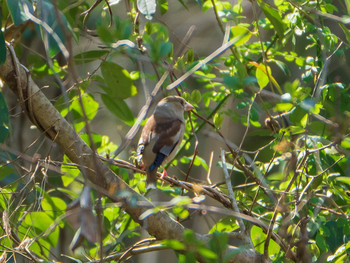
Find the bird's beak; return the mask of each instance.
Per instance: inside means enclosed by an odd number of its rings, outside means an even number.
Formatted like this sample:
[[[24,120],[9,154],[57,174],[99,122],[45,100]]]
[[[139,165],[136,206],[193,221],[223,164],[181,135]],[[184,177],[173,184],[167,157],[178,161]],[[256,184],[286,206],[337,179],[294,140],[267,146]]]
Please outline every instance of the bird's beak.
[[[184,107],[185,111],[190,111],[194,109],[194,106],[193,106],[189,103],[187,101]]]

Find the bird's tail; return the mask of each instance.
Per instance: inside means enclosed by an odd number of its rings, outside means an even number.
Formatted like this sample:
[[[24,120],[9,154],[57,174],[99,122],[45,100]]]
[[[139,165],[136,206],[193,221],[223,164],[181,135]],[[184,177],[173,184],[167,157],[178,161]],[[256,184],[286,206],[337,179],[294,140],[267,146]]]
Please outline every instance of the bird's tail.
[[[157,183],[157,169],[153,170],[152,172],[148,172],[147,174],[146,183],[146,190],[152,189],[156,189]]]

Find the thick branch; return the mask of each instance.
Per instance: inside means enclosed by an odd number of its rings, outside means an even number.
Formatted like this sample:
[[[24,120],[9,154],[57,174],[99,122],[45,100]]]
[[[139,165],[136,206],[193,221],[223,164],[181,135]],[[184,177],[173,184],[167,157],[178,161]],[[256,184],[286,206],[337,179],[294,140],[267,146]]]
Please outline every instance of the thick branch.
[[[32,122],[52,140],[57,143],[73,163],[79,164],[81,171],[97,188],[101,188],[110,194],[115,194],[121,191],[128,194],[122,195],[135,198],[140,201],[146,202],[152,205],[145,197],[137,193],[107,167],[102,162],[90,148],[76,133],[71,126],[59,113],[37,86],[32,79],[28,71],[19,63],[11,46],[7,44],[7,58],[5,63],[0,66],[0,77],[17,96],[22,106]],[[122,201],[125,210],[132,218],[135,221],[139,223],[147,230],[150,235],[154,236],[158,239],[171,239],[182,240],[185,228],[180,224],[172,219],[164,212],[160,212],[150,215],[145,220],[140,220],[140,215],[148,208],[134,206],[130,205],[124,198]],[[264,262],[262,255],[253,250],[237,250],[237,253],[230,262]],[[238,248],[231,246],[228,249],[228,253]],[[206,238],[201,235],[196,235],[200,239],[205,240]]]

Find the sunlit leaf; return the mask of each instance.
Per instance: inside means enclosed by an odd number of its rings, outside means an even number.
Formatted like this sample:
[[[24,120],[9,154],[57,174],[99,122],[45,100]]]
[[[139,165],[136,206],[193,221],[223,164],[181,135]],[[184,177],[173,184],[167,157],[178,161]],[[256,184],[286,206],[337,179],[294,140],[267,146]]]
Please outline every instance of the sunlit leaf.
[[[175,250],[181,250],[185,249],[185,245],[181,242],[177,240],[164,240],[162,243],[168,247]]]
[[[250,38],[252,34],[246,27],[240,26],[233,26],[231,29],[231,31],[232,39],[236,37],[242,36],[242,38],[238,40],[235,44],[235,46],[239,46],[245,44]]]
[[[188,217],[189,215],[188,209],[187,211],[184,207],[175,206],[174,208],[173,206],[173,211],[175,215],[181,219],[184,219]]]
[[[51,218],[44,212],[31,212],[25,217],[24,222],[28,227],[34,227],[35,229],[41,231],[35,235],[40,234],[49,230],[52,225],[52,231],[46,234],[48,234],[48,235],[46,240],[50,242],[51,246],[56,246],[58,239],[59,235],[57,227],[54,226],[54,222],[52,218]]]
[[[255,62],[250,62],[250,64],[257,68],[257,75],[258,73],[260,78],[261,77],[264,75],[268,78],[277,89],[280,94],[282,94],[282,90],[281,90],[280,86],[273,76],[272,76],[270,67],[266,66],[262,64],[259,64]],[[266,79],[264,76],[261,80],[261,87],[259,83],[259,86],[262,88],[266,86],[265,81],[266,83]],[[267,67],[267,71],[266,69]]]
[[[64,164],[63,164],[61,169],[62,169],[63,176],[61,177],[62,179],[63,185],[66,187],[70,185],[77,177],[80,173],[79,169],[77,167]],[[68,163],[68,157],[66,156],[64,156],[64,162],[67,163]]]
[[[201,157],[197,155],[196,155],[195,159],[193,163],[193,165],[197,166],[201,166],[206,170],[208,170],[208,166],[205,160]],[[192,161],[193,157],[193,156],[188,157],[186,156],[185,156],[181,158],[181,162],[186,163],[190,163]]]
[[[282,38],[284,35],[284,24],[282,20],[282,18],[278,11],[274,9],[264,1],[260,0],[258,2],[263,11],[266,16],[270,21],[274,27],[279,37]]]
[[[219,113],[216,113],[213,118],[213,122],[214,122],[216,128],[219,129],[220,129],[223,122],[223,115]]]
[[[200,254],[206,258],[211,259],[216,259],[217,257],[216,253],[204,247],[199,247],[197,251],[200,253],[198,254]]]
[[[259,85],[261,89],[265,87],[266,87],[266,86],[269,82],[269,78],[265,72],[259,68],[257,68],[256,73],[257,80]]]
[[[237,224],[235,219],[232,217],[225,217],[217,222],[211,229],[209,232],[210,233],[214,233],[215,231],[220,232],[233,232],[234,230],[239,228],[238,224]]]
[[[168,10],[168,1],[166,0],[159,0],[159,4],[160,4],[159,6],[161,15],[164,15]]]
[[[251,239],[256,250],[262,254],[264,253],[264,247],[266,239],[266,235],[260,227],[254,226],[253,226],[251,230]],[[269,246],[268,248],[269,254],[276,254],[279,252],[280,248],[280,247],[274,240],[270,239],[269,242]]]
[[[340,176],[338,177],[337,177],[334,179],[340,182],[344,183],[350,186],[350,177]]]
[[[98,102],[94,99],[92,95],[85,93],[83,95],[82,93],[81,101],[77,98],[74,99],[70,107],[70,109],[75,111],[81,116],[83,116],[85,112],[85,114],[88,120],[92,120],[95,116],[97,114],[98,106],[99,108]],[[83,109],[84,107],[84,111],[83,113]]]

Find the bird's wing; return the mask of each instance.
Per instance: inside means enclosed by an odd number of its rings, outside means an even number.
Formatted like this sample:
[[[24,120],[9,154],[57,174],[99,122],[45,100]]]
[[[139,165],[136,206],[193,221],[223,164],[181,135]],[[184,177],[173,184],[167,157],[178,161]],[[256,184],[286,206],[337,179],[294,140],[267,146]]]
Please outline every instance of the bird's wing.
[[[156,123],[155,127],[156,127],[155,133],[159,136],[158,137],[152,149],[154,153],[161,153],[165,155],[165,156],[169,156],[179,142],[179,139],[182,138],[184,130],[184,124],[181,120],[161,117],[155,117]]]
[[[143,157],[145,164],[149,167],[148,171],[151,172],[161,165],[165,159],[171,154],[176,147],[179,142],[180,138],[182,139],[184,128],[184,123],[180,120],[171,118],[163,117],[152,115],[149,119],[144,127],[139,141],[138,148],[138,153],[148,155]],[[150,147],[151,148],[145,151],[146,147]]]

